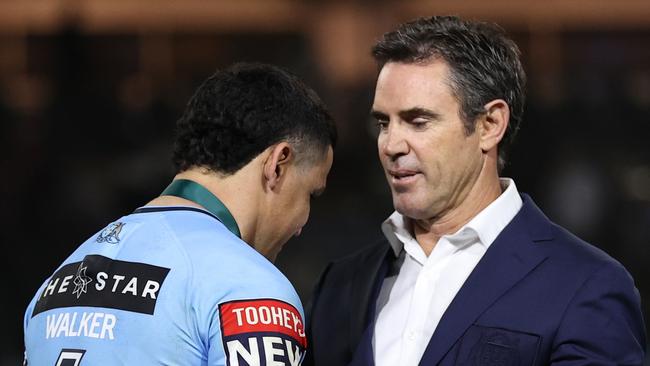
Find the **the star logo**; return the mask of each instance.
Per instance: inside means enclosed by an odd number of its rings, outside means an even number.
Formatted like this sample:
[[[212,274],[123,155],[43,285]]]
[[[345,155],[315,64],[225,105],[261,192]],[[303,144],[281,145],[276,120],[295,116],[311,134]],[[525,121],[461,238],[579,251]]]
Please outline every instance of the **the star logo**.
[[[82,262],[79,267],[75,277],[73,281],[75,287],[72,294],[76,294],[78,299],[82,293],[87,293],[87,285],[93,280],[86,275],[86,271],[87,267],[84,267]]]

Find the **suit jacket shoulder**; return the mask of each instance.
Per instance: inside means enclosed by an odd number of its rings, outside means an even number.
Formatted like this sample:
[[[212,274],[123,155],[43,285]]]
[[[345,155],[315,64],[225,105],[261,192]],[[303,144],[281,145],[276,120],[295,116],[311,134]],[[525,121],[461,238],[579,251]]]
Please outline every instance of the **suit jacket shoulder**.
[[[618,364],[641,365],[644,357],[645,339],[638,292],[630,275],[621,264],[601,250],[585,242],[549,220],[525,194],[524,204],[521,210],[496,239],[472,272],[447,309],[436,329],[422,358],[423,364],[445,365],[460,364],[472,364],[488,354],[499,354],[502,359],[516,359],[520,365],[563,364],[563,360],[573,360],[587,364]]]
[[[329,263],[322,273],[316,286],[311,300],[307,307],[308,321],[308,351],[304,365],[344,365],[348,364],[354,353],[368,322],[368,306],[374,299],[377,286],[381,284],[381,280],[378,275],[390,249],[388,242],[384,240],[380,240],[349,255]]]

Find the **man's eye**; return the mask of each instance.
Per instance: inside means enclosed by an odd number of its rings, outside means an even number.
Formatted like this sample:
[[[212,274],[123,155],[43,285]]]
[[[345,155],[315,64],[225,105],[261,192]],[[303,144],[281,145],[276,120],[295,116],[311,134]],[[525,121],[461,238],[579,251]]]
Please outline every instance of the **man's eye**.
[[[422,118],[417,118],[410,121],[410,124],[418,128],[422,128],[426,126],[428,124],[429,120]]]
[[[377,127],[381,130],[385,130],[388,126],[388,121],[378,120],[377,121]]]

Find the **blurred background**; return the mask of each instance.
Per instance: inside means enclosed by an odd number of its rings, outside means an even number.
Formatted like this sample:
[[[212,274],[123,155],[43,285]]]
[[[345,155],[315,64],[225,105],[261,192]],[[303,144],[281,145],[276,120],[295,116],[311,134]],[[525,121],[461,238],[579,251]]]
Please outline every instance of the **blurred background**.
[[[15,365],[22,359],[22,318],[24,309],[40,284],[79,243],[114,219],[127,214],[160,193],[173,176],[170,158],[173,126],[195,88],[216,69],[237,61],[260,61],[282,65],[300,76],[320,94],[335,116],[341,137],[325,196],[313,202],[311,220],[301,236],[289,242],[276,263],[296,287],[304,303],[308,302],[315,282],[326,263],[380,239],[380,224],[392,211],[391,200],[376,153],[374,124],[368,118],[377,70],[368,52],[375,39],[401,22],[420,16],[450,14],[499,23],[518,42],[529,79],[526,115],[504,175],[515,178],[519,190],[530,194],[550,218],[619,259],[631,272],[642,295],[646,319],[650,318],[650,2],[646,0],[593,1],[583,0],[401,1],[185,0],[0,0],[0,210],[2,257],[1,365]]]

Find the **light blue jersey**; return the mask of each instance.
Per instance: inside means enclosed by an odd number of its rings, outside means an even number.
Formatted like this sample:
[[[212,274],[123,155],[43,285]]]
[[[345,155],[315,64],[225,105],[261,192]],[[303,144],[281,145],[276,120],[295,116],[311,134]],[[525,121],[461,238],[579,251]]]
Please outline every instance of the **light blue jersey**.
[[[144,207],[112,223],[81,245],[41,287],[27,308],[24,321],[26,356],[29,365],[75,366],[83,365],[300,365],[306,347],[303,310],[297,294],[287,279],[274,265],[231,232],[207,211],[186,207]]]

